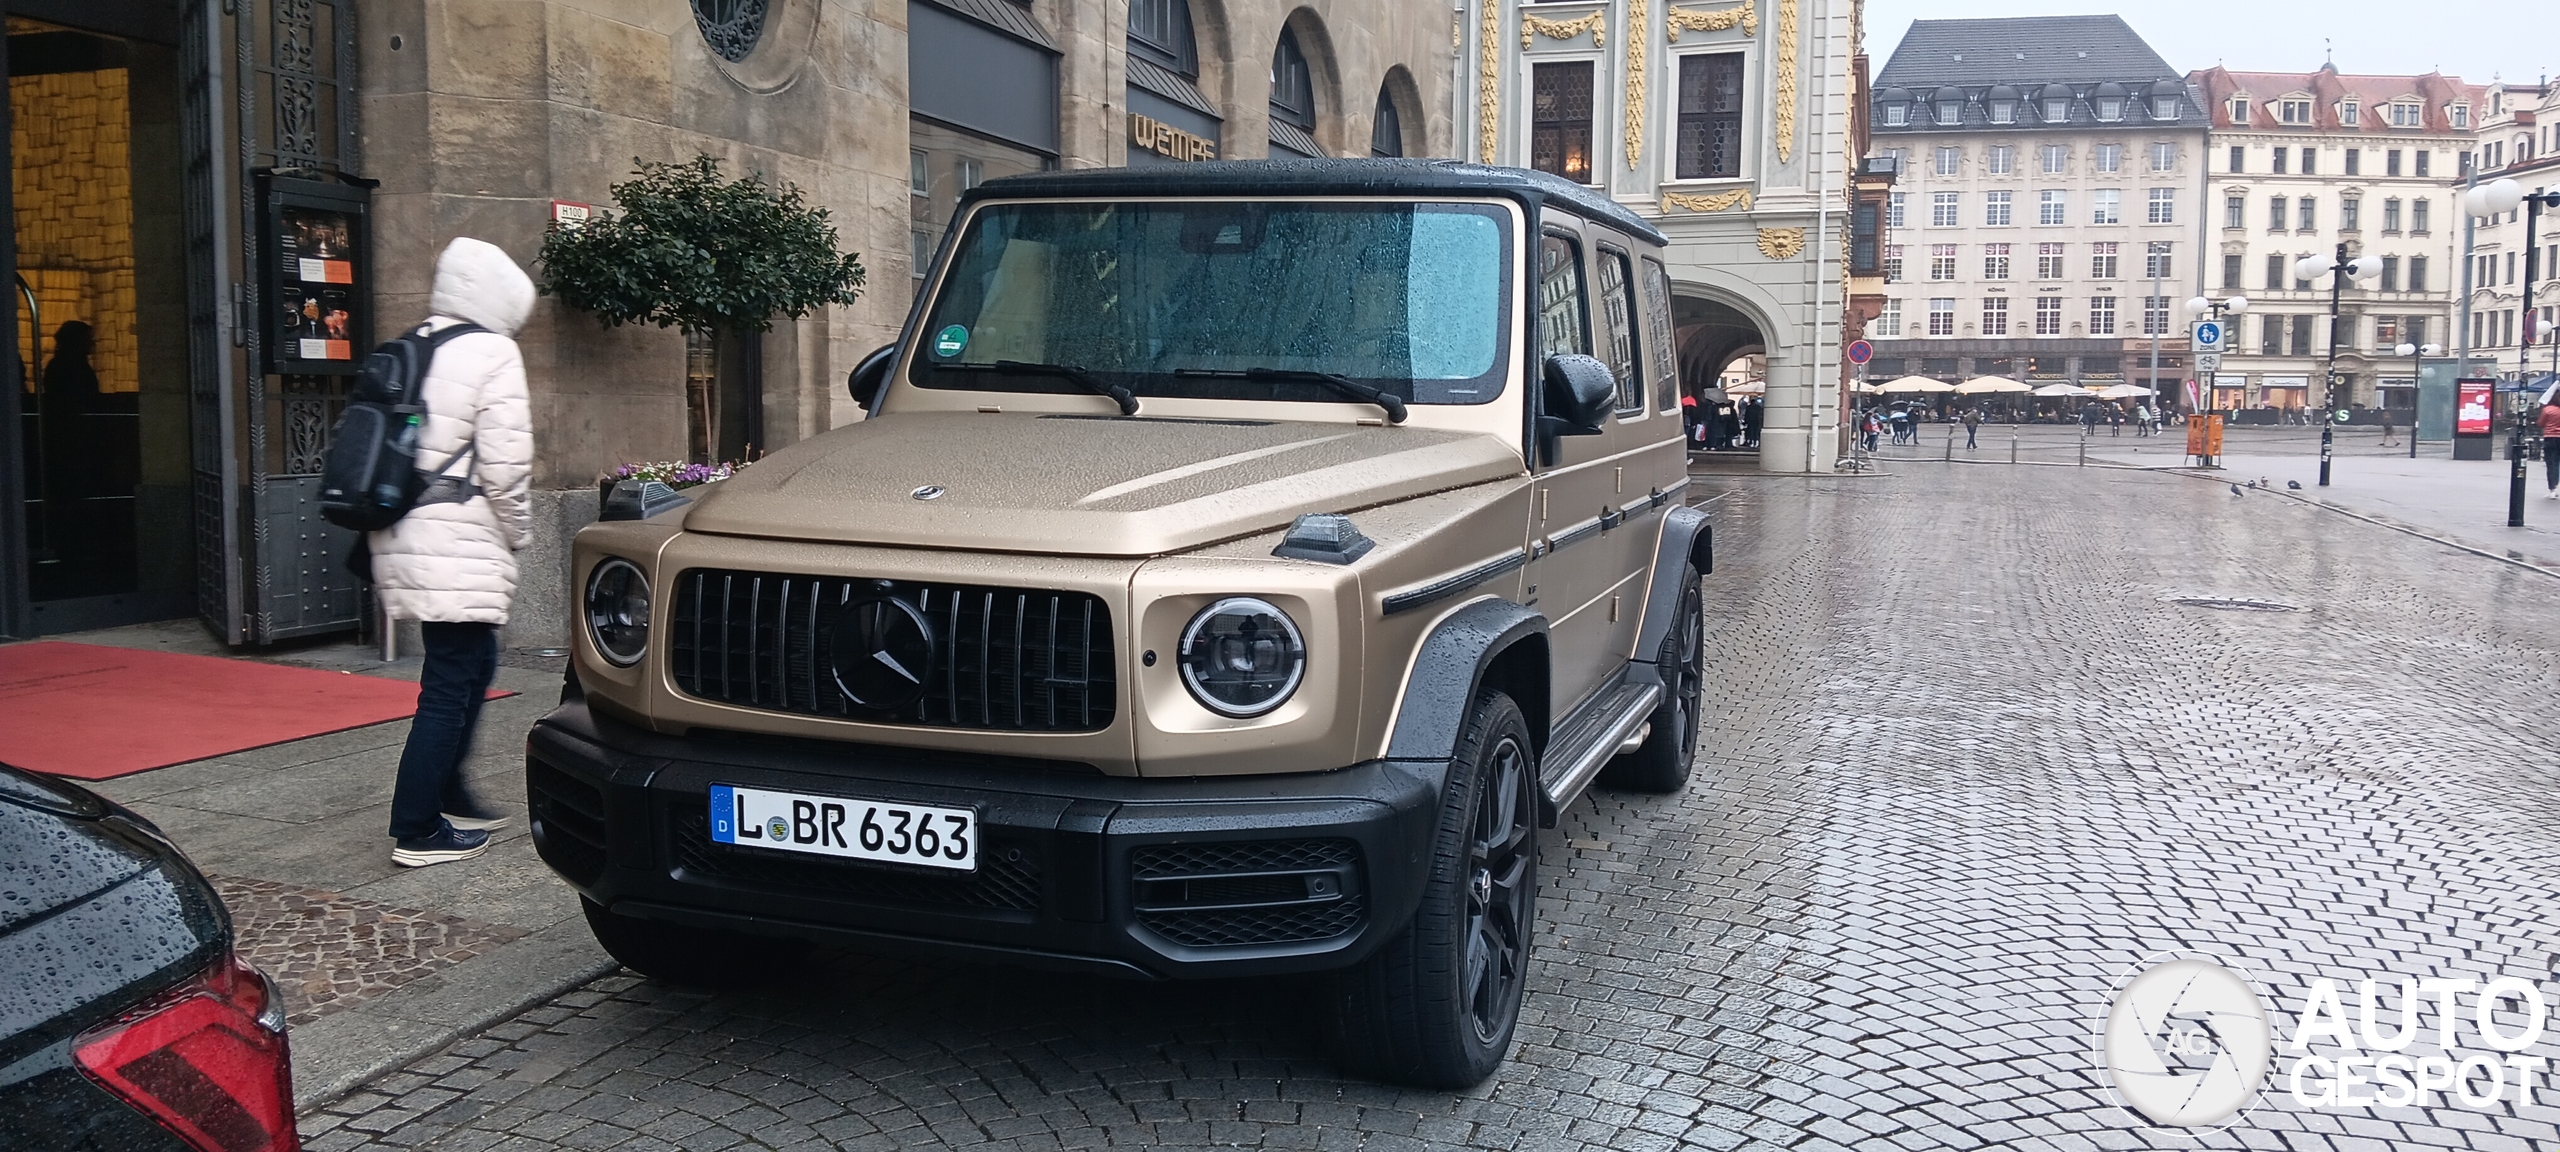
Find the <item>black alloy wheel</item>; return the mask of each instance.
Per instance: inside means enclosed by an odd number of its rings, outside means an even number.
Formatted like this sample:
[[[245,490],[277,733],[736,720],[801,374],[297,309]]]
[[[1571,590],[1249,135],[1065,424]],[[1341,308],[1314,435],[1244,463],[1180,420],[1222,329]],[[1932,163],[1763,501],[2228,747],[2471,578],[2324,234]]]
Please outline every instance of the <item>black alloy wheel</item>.
[[[1651,731],[1636,750],[1613,760],[1601,773],[1596,783],[1613,789],[1659,793],[1675,792],[1686,784],[1699,745],[1703,688],[1703,611],[1698,572],[1684,564],[1681,575],[1685,581],[1672,626],[1664,638],[1655,663],[1666,693],[1650,719]]]
[[[1504,733],[1492,749],[1468,847],[1466,979],[1468,1011],[1479,1043],[1507,1042],[1521,1002],[1528,958],[1537,817],[1531,755],[1525,740]]]
[[[1338,976],[1327,1019],[1335,1058],[1347,1070],[1370,1078],[1430,1089],[1459,1090],[1480,1083],[1500,1066],[1511,1044],[1526,986],[1535,914],[1538,794],[1536,760],[1525,720],[1513,700],[1498,691],[1479,696],[1454,757],[1432,848],[1432,868],[1413,922],[1364,963]]]

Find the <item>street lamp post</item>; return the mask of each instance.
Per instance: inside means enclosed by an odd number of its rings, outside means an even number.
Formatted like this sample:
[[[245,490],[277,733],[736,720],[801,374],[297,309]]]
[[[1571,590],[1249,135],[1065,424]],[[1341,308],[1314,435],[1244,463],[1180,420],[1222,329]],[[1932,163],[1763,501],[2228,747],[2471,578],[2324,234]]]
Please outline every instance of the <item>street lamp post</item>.
[[[2421,358],[2440,356],[2444,353],[2441,346],[2433,344],[2419,345],[2403,342],[2393,348],[2396,355],[2412,359],[2413,374],[2411,384],[2413,396],[2416,392],[2422,369]],[[2413,408],[2409,436],[2409,457],[2415,460],[2417,453],[2417,415]]]
[[[2336,363],[2339,346],[2340,310],[2343,290],[2348,279],[2364,280],[2380,276],[2381,264],[2379,258],[2367,256],[2349,260],[2347,242],[2340,241],[2333,259],[2316,256],[2305,257],[2294,266],[2297,278],[2307,280],[2326,274],[2331,275],[2330,325],[2325,387],[2326,391],[2318,484],[2323,488],[2330,485],[2335,424],[2345,418],[2346,411],[2341,401]]]
[[[2537,220],[2544,207],[2560,208],[2560,193],[2541,190],[2528,194],[2513,179],[2505,178],[2475,187],[2464,193],[2461,201],[2466,213],[2473,217],[2492,216],[2526,205],[2526,248],[2521,304],[2520,347],[2529,349],[2536,335],[2535,282],[2538,273]],[[2524,459],[2528,413],[2520,403],[2514,416],[2509,449],[2511,468],[2508,526],[2523,527],[2527,468]],[[2528,353],[2520,353],[2519,380],[2527,369]]]

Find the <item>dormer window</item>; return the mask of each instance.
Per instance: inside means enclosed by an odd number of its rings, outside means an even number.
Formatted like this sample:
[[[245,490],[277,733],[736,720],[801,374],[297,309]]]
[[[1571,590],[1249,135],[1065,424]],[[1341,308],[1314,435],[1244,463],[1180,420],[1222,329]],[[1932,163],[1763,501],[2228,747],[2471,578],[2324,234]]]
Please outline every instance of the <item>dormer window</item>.
[[[1908,126],[1911,122],[1911,106],[1914,98],[1909,91],[1898,87],[1888,87],[1878,94],[1878,105],[1884,125],[1892,127]]]
[[[2395,128],[2417,128],[2422,126],[2422,106],[2413,101],[2400,101],[2388,105],[2386,114],[2388,126]],[[2457,115],[2454,119],[2454,126],[2463,127],[2464,117]]]
[[[2279,122],[2288,125],[2308,125],[2312,119],[2312,101],[2308,99],[2298,99],[2290,98],[2279,101]]]
[[[2103,96],[2094,100],[2095,114],[2097,119],[2103,122],[2116,122],[2122,120],[2125,101],[2123,97]]]
[[[2247,126],[2249,122],[2250,102],[2245,95],[2236,95],[2229,100],[2228,113],[2230,121],[2236,126]]]
[[[2067,97],[2048,97],[2043,102],[2043,110],[2040,118],[2047,123],[2063,123],[2067,121],[2069,101]]]
[[[2016,120],[2016,101],[2007,99],[1995,99],[1988,102],[1988,116],[1991,123],[2002,125],[2014,124]]]
[[[2338,114],[2341,127],[2356,127],[2360,125],[2360,103],[2354,99],[2347,99],[2339,105]]]
[[[1935,101],[1935,122],[1940,125],[1950,126],[1960,124],[1964,103],[1961,96],[1940,98]]]
[[[2467,129],[2469,125],[2469,109],[2467,103],[2457,103],[2449,106],[2448,110],[2451,126],[2456,129]]]

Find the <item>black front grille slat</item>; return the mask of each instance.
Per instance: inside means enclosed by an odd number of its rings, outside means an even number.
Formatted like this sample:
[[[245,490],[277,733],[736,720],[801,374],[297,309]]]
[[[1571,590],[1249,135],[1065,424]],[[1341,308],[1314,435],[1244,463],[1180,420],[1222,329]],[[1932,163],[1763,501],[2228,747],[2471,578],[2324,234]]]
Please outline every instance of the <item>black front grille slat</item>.
[[[702,699],[778,712],[940,727],[1024,731],[1091,731],[1109,727],[1117,703],[1108,608],[1087,593],[694,569],[671,582],[677,593],[668,624],[671,675],[680,691]],[[856,710],[837,687],[830,669],[833,609],[876,588],[916,606],[938,631],[934,667],[923,671],[927,691],[914,703],[890,713]]]
[[[1145,928],[1176,944],[1201,948],[1306,943],[1334,938],[1358,929],[1366,916],[1365,896],[1350,880],[1357,872],[1360,856],[1357,844],[1342,838],[1148,845],[1132,854],[1132,872],[1140,890],[1136,917]],[[1303,877],[1325,871],[1344,876],[1347,882],[1337,898],[1313,898]]]

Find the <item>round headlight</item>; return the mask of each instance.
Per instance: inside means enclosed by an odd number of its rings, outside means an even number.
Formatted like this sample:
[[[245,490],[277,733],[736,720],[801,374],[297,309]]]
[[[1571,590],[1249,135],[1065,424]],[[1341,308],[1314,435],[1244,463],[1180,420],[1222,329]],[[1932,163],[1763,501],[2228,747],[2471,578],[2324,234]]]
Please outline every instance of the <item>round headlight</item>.
[[[644,573],[633,562],[611,557],[595,566],[587,585],[585,606],[590,638],[601,655],[616,666],[628,666],[639,662],[646,652],[650,610],[650,588]]]
[[[1273,604],[1251,597],[1231,597],[1213,603],[1190,620],[1182,636],[1179,653],[1180,674],[1187,689],[1204,706],[1222,715],[1241,718],[1266,714],[1289,698],[1303,677],[1307,657],[1301,635],[1289,617]]]

